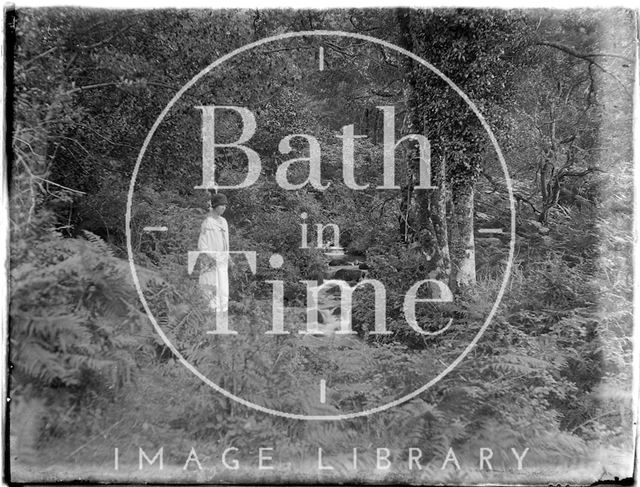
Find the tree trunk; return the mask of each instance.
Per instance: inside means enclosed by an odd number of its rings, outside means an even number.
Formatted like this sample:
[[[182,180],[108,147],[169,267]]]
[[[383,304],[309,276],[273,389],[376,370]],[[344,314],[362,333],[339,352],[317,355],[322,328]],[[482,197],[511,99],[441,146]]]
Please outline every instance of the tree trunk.
[[[429,215],[434,233],[436,247],[435,260],[432,265],[437,279],[448,282],[451,274],[451,264],[446,213],[447,194],[446,183],[446,164],[444,156],[436,167],[432,166],[435,171],[437,183],[437,189],[431,190],[430,197],[430,210]]]
[[[411,206],[415,207],[415,225],[417,229],[419,243],[427,261],[425,277],[448,283],[451,275],[451,266],[446,215],[446,165],[443,157],[438,164],[432,155],[431,162],[433,184],[437,188],[428,190],[416,189],[412,191],[413,201],[409,198],[404,204],[405,215],[412,215]],[[407,123],[403,132],[426,135],[424,115],[419,108],[416,80],[413,70],[417,69],[411,59],[405,58],[402,63],[405,72],[403,89],[407,112]],[[407,9],[398,9],[396,13],[400,31],[399,45],[410,51],[414,49],[411,35],[411,11]],[[419,154],[417,142],[404,143],[406,147],[405,158],[410,176],[408,184],[414,187],[414,183],[418,178],[419,170]],[[407,223],[411,224],[413,219],[409,218]],[[424,86],[420,85],[420,89],[424,90]],[[407,192],[402,196],[407,198]]]
[[[474,231],[473,217],[474,213],[474,189],[472,185],[459,189],[454,196],[454,202],[452,242],[455,242],[453,254],[455,266],[455,279],[452,284],[457,288],[464,287],[475,284],[476,280],[475,252]]]
[[[427,278],[449,283],[451,274],[451,262],[448,238],[448,228],[446,216],[446,206],[447,196],[445,175],[446,171],[444,158],[435,167],[432,162],[437,189],[428,190],[416,189],[414,193],[419,207],[418,221],[420,226],[419,241],[428,261],[427,270]]]

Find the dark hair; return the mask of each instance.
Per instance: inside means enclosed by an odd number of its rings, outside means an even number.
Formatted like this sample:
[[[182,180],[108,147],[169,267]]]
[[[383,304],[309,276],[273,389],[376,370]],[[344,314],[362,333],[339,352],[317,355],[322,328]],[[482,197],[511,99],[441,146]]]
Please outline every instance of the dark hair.
[[[212,196],[210,201],[211,207],[212,208],[214,208],[218,206],[226,206],[228,202],[227,198],[224,194],[218,193],[213,195]]]

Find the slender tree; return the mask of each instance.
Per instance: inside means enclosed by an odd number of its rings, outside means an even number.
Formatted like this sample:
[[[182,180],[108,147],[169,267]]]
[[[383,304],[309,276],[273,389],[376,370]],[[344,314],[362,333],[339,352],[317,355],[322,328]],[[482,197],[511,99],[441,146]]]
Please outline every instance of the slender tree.
[[[490,146],[480,122],[461,97],[436,75],[424,68],[418,69],[414,63],[407,63],[406,88],[412,128],[428,135],[432,145],[431,162],[438,191],[416,192],[415,202],[421,213],[421,242],[430,255],[437,275],[449,277],[453,286],[466,285],[475,283],[474,204],[474,186],[481,171],[483,155]],[[404,44],[444,73],[471,98],[480,109],[490,106],[491,102],[505,97],[516,66],[509,55],[520,46],[525,34],[516,28],[517,15],[505,12],[456,10],[424,11],[402,10],[398,13],[400,36]],[[447,226],[446,208],[449,201],[452,209]],[[448,266],[449,252],[452,264]]]

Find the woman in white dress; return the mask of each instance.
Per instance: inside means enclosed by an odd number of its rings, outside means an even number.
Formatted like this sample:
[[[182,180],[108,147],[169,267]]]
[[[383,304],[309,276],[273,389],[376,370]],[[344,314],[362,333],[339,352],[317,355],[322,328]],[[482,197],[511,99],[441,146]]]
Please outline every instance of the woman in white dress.
[[[229,236],[227,220],[221,216],[226,211],[227,199],[224,194],[214,194],[210,202],[209,213],[202,224],[198,242],[198,251],[218,252],[214,254],[206,254],[202,256],[202,266],[199,278],[199,284],[209,302],[210,308],[215,311],[228,312],[229,292],[228,273],[229,257]]]

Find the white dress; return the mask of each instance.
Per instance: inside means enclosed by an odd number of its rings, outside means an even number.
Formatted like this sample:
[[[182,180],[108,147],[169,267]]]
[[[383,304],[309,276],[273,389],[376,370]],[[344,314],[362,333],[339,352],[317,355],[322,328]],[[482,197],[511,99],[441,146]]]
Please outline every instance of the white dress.
[[[208,254],[201,257],[203,263],[199,278],[199,284],[205,295],[209,300],[211,309],[226,312],[228,308],[229,294],[228,271],[229,255],[229,237],[227,221],[222,217],[209,216],[202,222],[198,245],[198,251],[214,251],[218,254]]]

